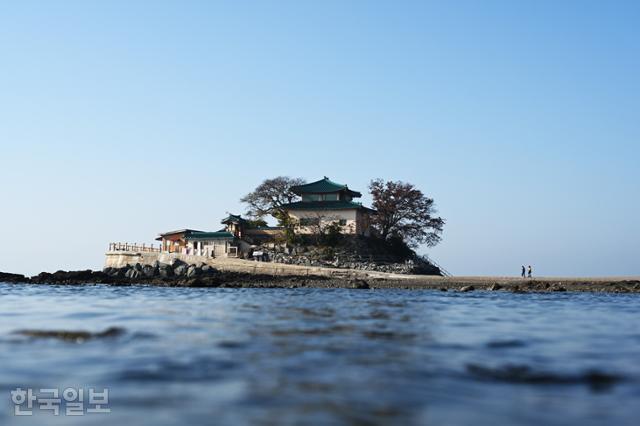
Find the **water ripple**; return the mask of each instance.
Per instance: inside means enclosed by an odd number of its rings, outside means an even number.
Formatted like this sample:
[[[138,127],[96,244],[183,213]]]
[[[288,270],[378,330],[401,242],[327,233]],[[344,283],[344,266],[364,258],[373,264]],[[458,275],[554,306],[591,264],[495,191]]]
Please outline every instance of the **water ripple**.
[[[76,386],[109,387],[114,411],[102,424],[126,422],[144,425],[197,423],[240,424],[567,424],[595,425],[599,424],[636,425],[638,416],[640,336],[637,329],[638,295],[621,294],[515,294],[508,292],[461,293],[430,291],[315,289],[211,289],[89,286],[12,286],[0,284],[3,305],[0,314],[0,388]],[[114,338],[96,337],[111,328],[127,330]],[[2,424],[23,425],[13,416],[3,416]],[[13,334],[17,330],[42,331],[31,337]],[[70,344],[80,337],[84,344]]]

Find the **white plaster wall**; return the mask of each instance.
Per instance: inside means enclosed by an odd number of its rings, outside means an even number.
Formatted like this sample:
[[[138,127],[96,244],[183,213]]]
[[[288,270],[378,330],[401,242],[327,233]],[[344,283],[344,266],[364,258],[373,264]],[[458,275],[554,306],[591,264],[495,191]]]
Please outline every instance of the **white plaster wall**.
[[[225,240],[207,240],[203,241],[200,241],[202,249],[202,252],[197,248],[198,246],[196,241],[189,241],[186,246],[190,248],[189,253],[192,254],[202,256],[210,256],[212,251],[214,251],[216,256],[220,256],[225,255],[226,251],[226,247],[231,243]]]
[[[290,216],[299,221],[301,219],[313,219],[320,218],[322,226],[326,226],[332,223],[341,220],[346,220],[346,225],[342,226],[342,233],[347,234],[355,234],[357,231],[357,210],[353,209],[354,210],[320,210],[316,211],[306,210],[289,211]],[[317,227],[309,227],[301,226],[297,228],[297,232],[304,234],[312,234],[317,231]]]

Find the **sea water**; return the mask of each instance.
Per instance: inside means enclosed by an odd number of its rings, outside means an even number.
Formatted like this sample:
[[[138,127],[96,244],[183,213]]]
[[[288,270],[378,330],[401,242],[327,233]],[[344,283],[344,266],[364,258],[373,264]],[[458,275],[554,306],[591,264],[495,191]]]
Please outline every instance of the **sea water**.
[[[100,285],[64,286],[0,284],[0,424],[19,425],[95,424],[176,425],[192,424],[267,425],[297,424],[534,425],[637,425],[640,420],[640,296],[631,294],[579,293],[444,292],[428,290],[268,289],[202,289],[141,286],[113,287]],[[84,389],[83,415],[67,417],[63,401],[58,417],[48,410],[39,410],[37,400],[31,416],[16,417],[10,391],[18,389]],[[125,332],[116,336],[76,341],[30,337],[15,332],[26,329],[103,331],[110,327],[121,327]],[[109,390],[108,413],[87,413],[88,389]]]

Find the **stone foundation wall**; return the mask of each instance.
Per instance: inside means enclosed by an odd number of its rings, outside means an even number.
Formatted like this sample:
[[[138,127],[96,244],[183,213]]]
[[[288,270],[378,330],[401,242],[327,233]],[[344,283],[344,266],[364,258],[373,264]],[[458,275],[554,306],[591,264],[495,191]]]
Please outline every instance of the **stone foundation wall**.
[[[172,264],[178,259],[190,265],[208,265],[218,270],[223,271],[282,276],[291,275],[301,276],[308,275],[332,277],[359,278],[375,278],[400,279],[408,277],[408,275],[397,274],[369,271],[295,265],[267,262],[260,262],[230,258],[213,258],[173,253],[129,252],[106,252],[105,268],[122,268],[128,265],[132,266],[138,263],[142,265],[153,265],[157,262],[168,264]]]

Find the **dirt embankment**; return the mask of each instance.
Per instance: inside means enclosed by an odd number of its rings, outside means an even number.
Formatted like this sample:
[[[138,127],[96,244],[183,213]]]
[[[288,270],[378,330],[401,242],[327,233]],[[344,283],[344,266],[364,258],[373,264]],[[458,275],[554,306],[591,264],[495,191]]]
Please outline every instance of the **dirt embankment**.
[[[369,289],[428,289],[466,292],[479,290],[521,292],[589,292],[640,293],[640,278],[548,278],[526,279],[498,277],[457,277],[409,276],[397,279],[365,278],[334,278],[318,276],[276,276],[229,272],[222,272],[212,268],[204,272],[200,272],[191,276],[163,276],[157,273],[146,276],[142,274],[127,274],[127,271],[58,271],[54,273],[42,273],[32,277],[0,272],[0,282],[11,283],[73,285],[102,284],[118,286],[139,285],[153,285],[169,287],[215,287],[238,288],[342,288]]]

